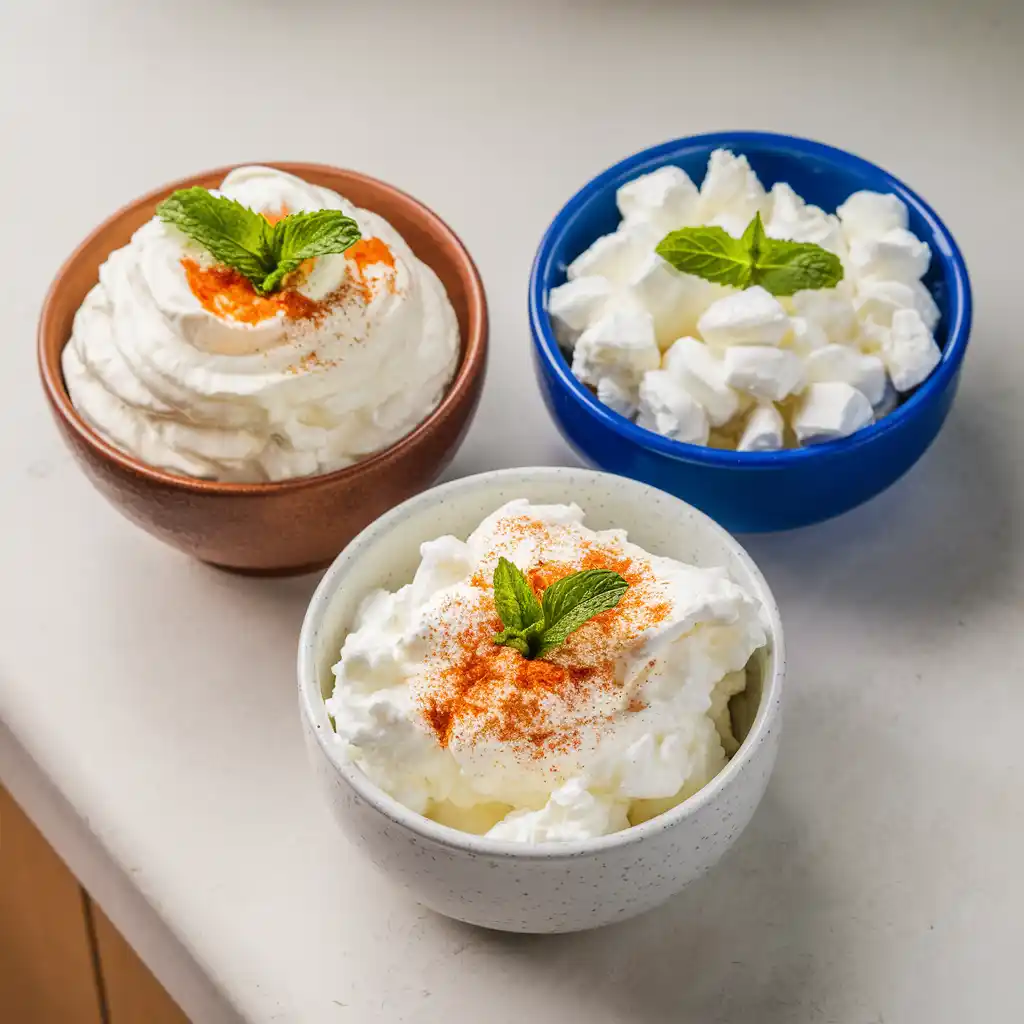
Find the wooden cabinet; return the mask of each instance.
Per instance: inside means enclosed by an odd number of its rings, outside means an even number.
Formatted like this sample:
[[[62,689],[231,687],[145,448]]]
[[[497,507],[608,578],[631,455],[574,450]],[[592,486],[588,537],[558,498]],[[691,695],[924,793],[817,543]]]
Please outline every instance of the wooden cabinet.
[[[99,907],[93,903],[93,915],[98,956],[109,1024],[188,1024],[188,1020]]]
[[[76,1024],[103,1024],[94,962],[86,924],[85,895],[72,875],[4,789],[0,788],[0,1020],[16,1021],[20,1024],[56,1024],[67,1021]]]
[[[2,786],[0,790],[0,1021],[26,1024],[189,1024],[184,1015],[85,891]]]

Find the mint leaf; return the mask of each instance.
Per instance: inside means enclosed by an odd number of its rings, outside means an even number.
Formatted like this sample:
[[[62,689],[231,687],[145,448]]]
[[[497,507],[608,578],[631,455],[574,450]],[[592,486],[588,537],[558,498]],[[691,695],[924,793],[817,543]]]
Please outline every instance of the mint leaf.
[[[262,216],[233,200],[215,196],[204,188],[194,187],[177,191],[158,205],[156,212],[163,221],[176,227],[210,253],[216,261],[237,270],[251,281],[262,281],[274,268],[276,262],[269,247],[270,226]]]
[[[564,642],[568,636],[595,615],[616,606],[629,585],[620,574],[607,570],[588,570],[571,574],[553,584],[545,590],[542,603],[538,601],[527,580],[514,564],[502,557],[495,568],[493,577],[495,606],[505,629],[493,636],[493,643],[511,647],[527,658],[543,656]]]
[[[722,228],[714,226],[681,228],[666,235],[656,247],[656,252],[679,271],[697,276],[718,284],[744,287],[749,277],[751,262],[748,246],[740,239],[735,239]]]
[[[766,236],[760,213],[756,212],[740,239],[735,239],[722,228],[710,226],[684,228],[670,233],[656,246],[656,252],[679,271],[697,276],[715,283],[743,288],[758,284],[776,296],[786,296],[802,290],[834,287],[843,277],[843,268],[839,257],[815,244],[774,239]]]
[[[267,294],[279,288],[285,276],[307,259],[345,251],[362,237],[357,223],[340,211],[328,210],[287,215],[271,227],[265,217],[229,198],[214,195],[206,189],[193,187],[177,191],[157,206],[156,212],[163,221],[176,227],[204,248],[218,262],[236,270],[249,280],[260,294]]]
[[[617,606],[629,585],[621,575],[612,571],[595,569],[572,574],[554,584],[545,591],[543,601],[545,627],[538,655],[542,656],[565,641],[569,635],[595,616]]]
[[[500,557],[493,573],[494,602],[500,618],[507,631],[511,629],[520,633],[535,623],[543,620],[543,612],[540,604],[530,585],[518,568],[506,558]]]
[[[626,586],[624,579],[618,574],[612,571],[595,569],[573,573],[555,582],[544,591],[542,599],[542,606],[545,622],[550,625],[559,621],[573,608],[589,598],[593,593],[598,592],[610,581]]]
[[[295,270],[305,260],[326,255],[343,253],[360,239],[361,233],[355,221],[338,210],[322,210],[317,212],[299,213],[287,216],[276,223],[272,230],[271,245],[278,262],[276,269],[261,283],[264,292],[273,291],[287,274]]]
[[[525,657],[529,657],[530,651],[529,643],[525,637],[520,631],[508,628],[493,636],[493,642],[497,645],[501,645],[510,647],[516,650]]]
[[[762,219],[758,210],[748,225],[740,239],[741,243],[746,247],[749,254],[752,267],[756,266],[765,245],[768,240],[764,230]]]
[[[838,256],[813,243],[802,243],[766,238],[759,253],[753,270],[751,282],[760,285],[775,296],[788,296],[802,290],[829,288],[834,287],[844,276],[843,266]]]

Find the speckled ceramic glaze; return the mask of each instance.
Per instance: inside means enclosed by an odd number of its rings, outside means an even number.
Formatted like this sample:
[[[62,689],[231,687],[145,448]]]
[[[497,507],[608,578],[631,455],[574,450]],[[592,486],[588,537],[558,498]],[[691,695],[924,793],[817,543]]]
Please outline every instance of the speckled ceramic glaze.
[[[332,565],[314,595],[302,628],[298,661],[300,708],[313,767],[345,834],[393,880],[424,905],[448,916],[485,927],[518,932],[567,932],[599,926],[638,914],[665,901],[716,863],[748,823],[763,794],[777,753],[785,659],[782,629],[776,602],[758,569],[737,542],[704,514],[670,495],[628,479],[581,469],[530,468],[490,472],[434,488],[393,509],[355,538]],[[344,758],[326,713],[323,699],[333,686],[332,666],[361,599],[375,587],[397,588],[413,578],[422,541],[448,533],[464,538],[488,514],[507,501],[521,496],[539,503],[577,503],[586,511],[586,524],[594,529],[625,528],[631,540],[651,552],[702,566],[722,566],[765,605],[769,623],[769,647],[761,659],[761,679],[755,715],[741,747],[723,771],[702,790],[671,811],[634,828],[586,842],[529,846],[465,834],[422,817],[390,798]]]
[[[453,381],[438,407],[407,435],[388,448],[347,467],[329,473],[265,483],[223,483],[183,477],[151,467],[107,442],[84,421],[72,404],[62,374],[61,353],[70,336],[74,315],[97,279],[100,265],[153,215],[156,205],[174,190],[196,185],[211,188],[220,183],[232,167],[223,167],[171,183],[132,202],[99,226],[78,248],[59,271],[44,302],[38,329],[38,361],[44,389],[60,430],[88,477],[113,506],[149,533],[192,556],[230,570],[260,574],[287,574],[323,567],[358,532],[392,506],[430,485],[453,457],[477,408],[485,374],[488,327],[487,305],[483,286],[473,261],[453,231],[432,211],[396,188],[360,173],[317,164],[274,162],[269,165],[335,190],[358,206],[383,215],[405,239],[416,255],[437,273],[453,305],[460,328],[461,356]]]

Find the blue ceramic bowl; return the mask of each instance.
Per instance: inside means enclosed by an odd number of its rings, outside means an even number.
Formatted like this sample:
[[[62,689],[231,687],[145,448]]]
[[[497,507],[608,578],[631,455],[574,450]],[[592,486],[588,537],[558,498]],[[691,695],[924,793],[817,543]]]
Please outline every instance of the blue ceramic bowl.
[[[542,239],[531,274],[529,300],[536,373],[548,407],[567,441],[593,466],[654,485],[697,506],[730,530],[741,532],[784,530],[838,515],[883,491],[914,464],[937,434],[951,406],[969,336],[972,314],[971,292],[965,263],[951,234],[934,211],[911,189],[882,169],[852,154],[812,141],[772,133],[723,132],[674,140],[635,154],[598,175],[572,197],[555,218]],[[932,264],[925,280],[942,313],[935,335],[944,355],[932,375],[892,413],[848,438],[802,449],[750,453],[718,450],[675,441],[645,430],[607,408],[574,376],[555,338],[545,306],[549,289],[564,282],[566,266],[598,237],[614,230],[619,222],[614,193],[623,183],[670,163],[681,167],[699,184],[712,151],[721,146],[745,155],[766,188],[785,180],[807,201],[832,212],[853,192],[864,189],[897,194],[909,208],[910,229],[932,247]]]

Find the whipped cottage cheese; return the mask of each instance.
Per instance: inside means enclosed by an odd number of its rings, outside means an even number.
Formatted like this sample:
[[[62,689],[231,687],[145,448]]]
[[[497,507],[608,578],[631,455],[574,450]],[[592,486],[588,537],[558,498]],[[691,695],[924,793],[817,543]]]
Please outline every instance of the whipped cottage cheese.
[[[727,706],[731,696],[745,689],[748,661],[768,640],[761,606],[721,569],[702,569],[650,554],[629,541],[624,530],[591,531],[578,505],[535,505],[516,499],[489,515],[464,542],[449,535],[422,544],[421,562],[412,582],[393,593],[381,590],[366,597],[334,667],[335,688],[326,705],[347,756],[376,784],[414,811],[465,831],[526,843],[582,840],[627,828],[674,806],[713,779],[736,748]],[[490,580],[500,555],[518,565],[539,595],[553,581],[584,568],[610,568],[624,576],[630,585],[617,607],[590,620],[545,658],[530,660],[492,640],[500,627]]]
[[[896,195],[856,192],[833,215],[807,203],[783,182],[766,191],[745,158],[721,149],[713,153],[700,189],[679,167],[667,166],[622,185],[616,196],[622,222],[616,231],[600,238],[567,267],[568,282],[551,290],[547,306],[560,342],[572,352],[572,372],[610,408],[646,428],[683,442],[754,452],[810,444],[847,436],[894,409],[900,396],[925,380],[942,358],[933,335],[940,311],[922,280],[931,260],[930,248],[908,230],[908,209]],[[769,237],[816,244],[840,256],[845,274],[837,287],[777,298],[758,286],[739,291],[679,272],[653,250],[669,231],[692,225],[716,225],[738,238],[758,211]]]
[[[319,257],[280,293],[262,299],[234,273],[213,266],[208,255],[173,227],[155,217],[140,228],[125,247],[111,253],[75,318],[72,335],[63,355],[64,374],[71,400],[84,419],[111,443],[152,466],[182,475],[224,481],[274,481],[335,470],[395,443],[433,411],[455,372],[460,337],[454,312],[440,281],[381,216],[355,207],[333,191],[271,168],[252,166],[230,171],[218,192],[272,218],[302,211],[338,208],[358,222],[363,238],[344,254]]]

